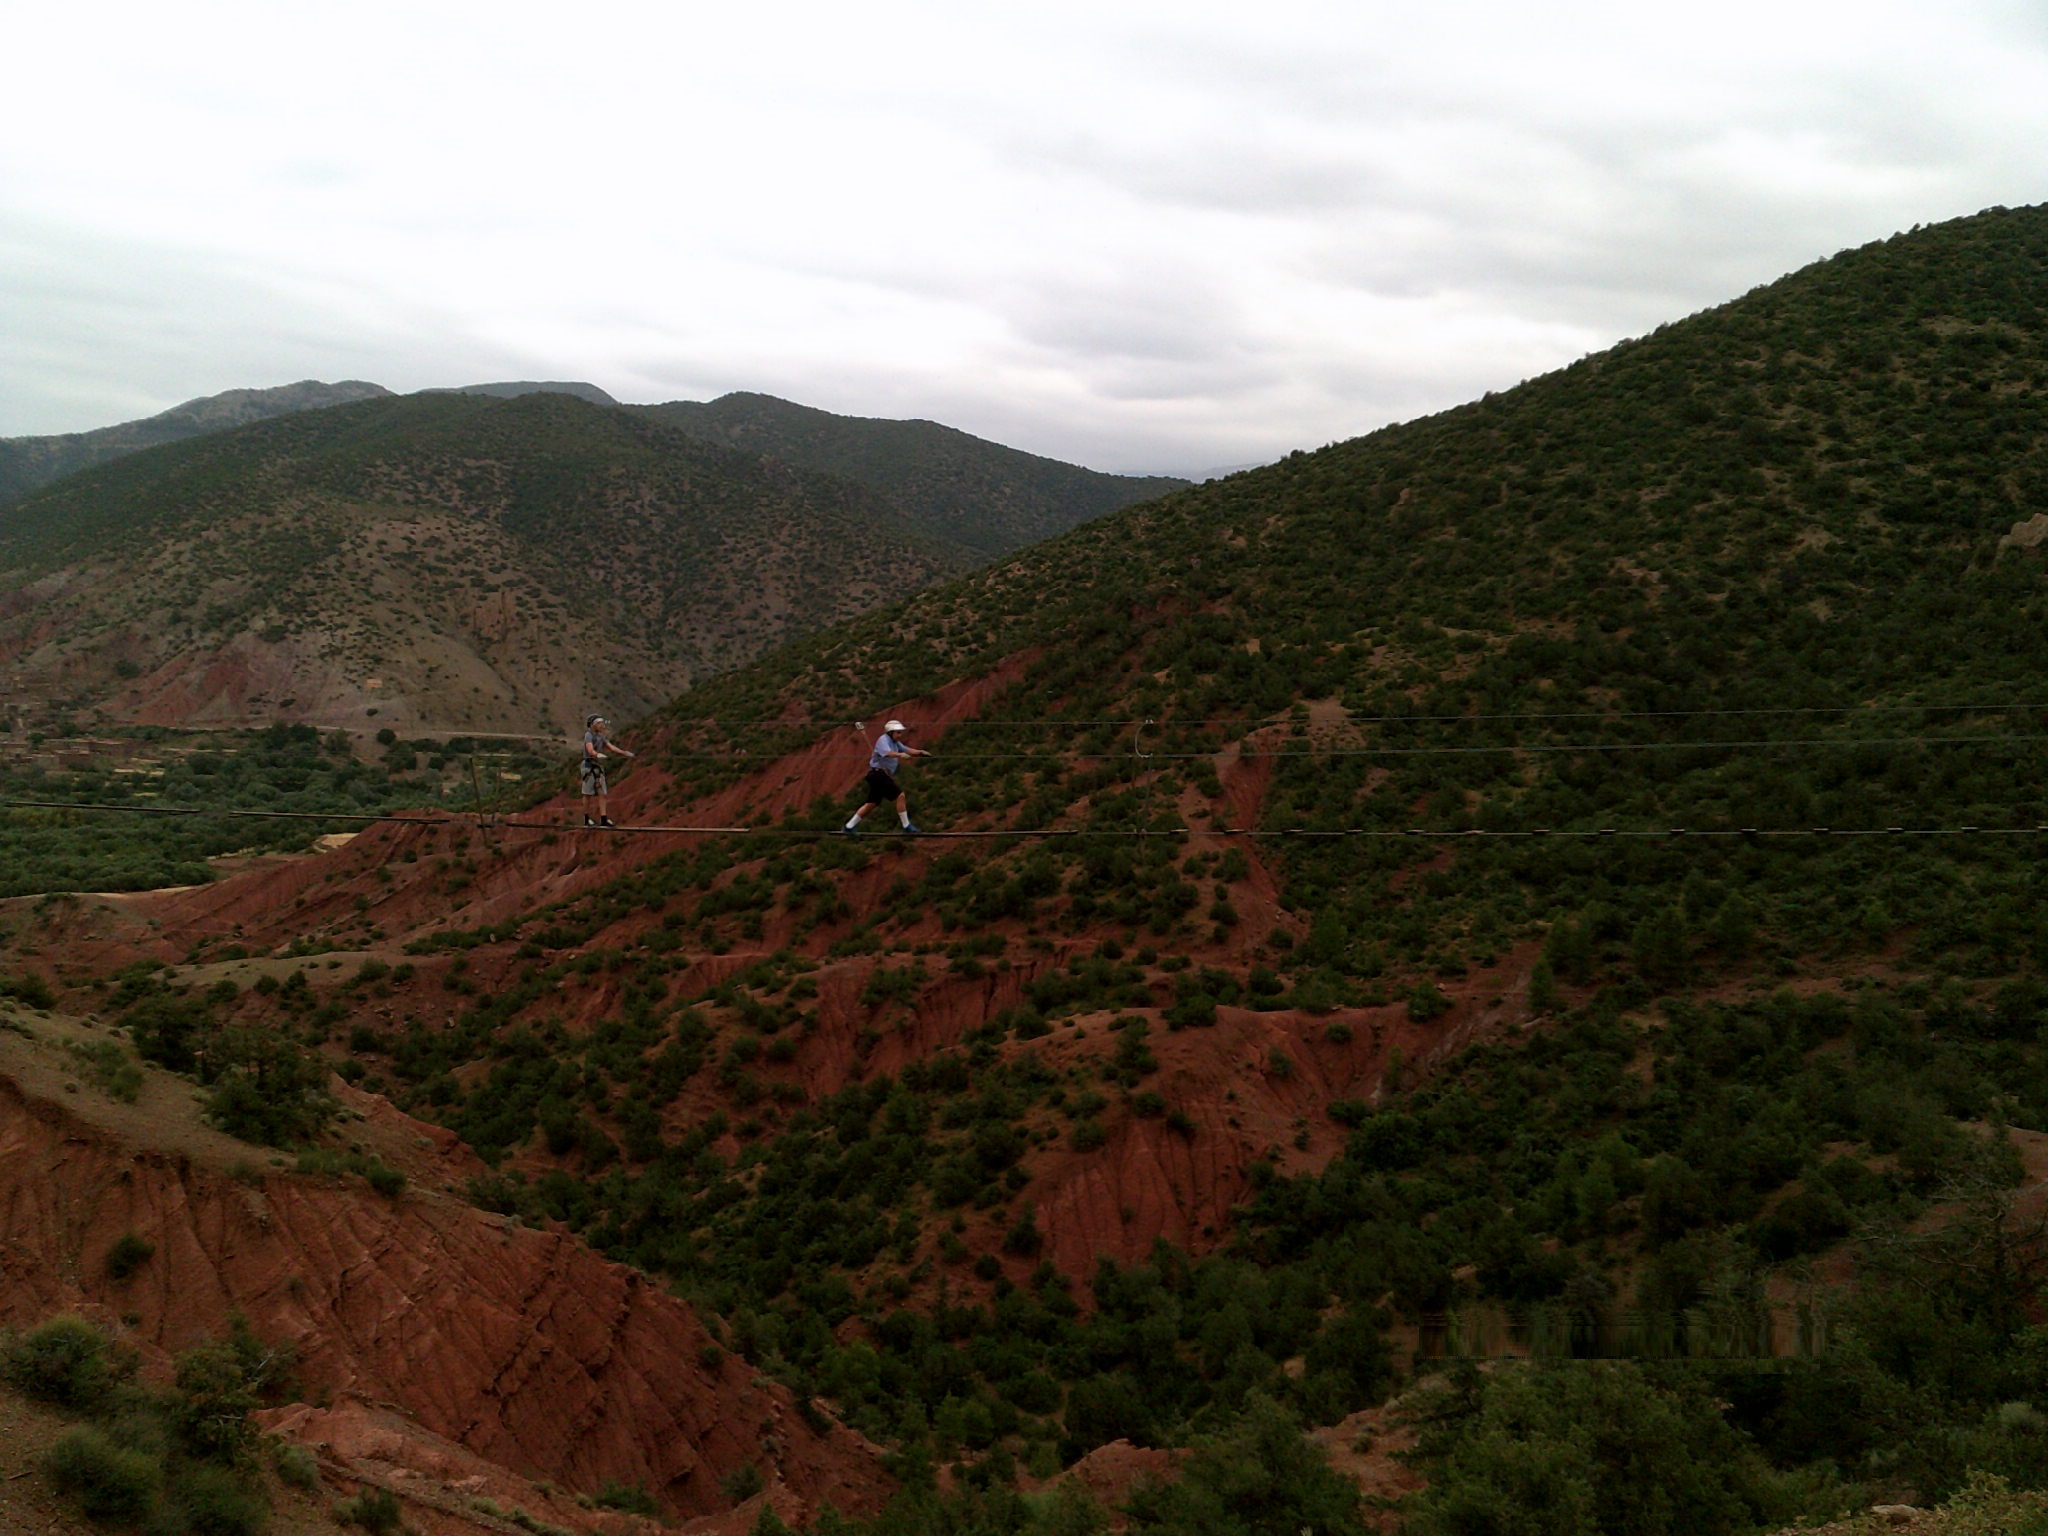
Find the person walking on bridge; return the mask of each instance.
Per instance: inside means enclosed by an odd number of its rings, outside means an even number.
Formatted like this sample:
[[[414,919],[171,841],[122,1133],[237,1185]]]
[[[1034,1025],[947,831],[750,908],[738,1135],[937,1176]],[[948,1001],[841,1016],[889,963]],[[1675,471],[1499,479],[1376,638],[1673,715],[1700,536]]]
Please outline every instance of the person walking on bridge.
[[[581,791],[585,804],[583,823],[585,827],[611,828],[614,824],[608,816],[608,783],[606,767],[611,755],[631,758],[635,755],[608,737],[608,723],[601,715],[593,714],[587,718],[581,761]],[[590,801],[595,798],[596,817],[592,817]]]
[[[891,718],[873,745],[866,777],[866,801],[842,828],[843,836],[858,837],[860,823],[866,814],[888,801],[894,802],[904,836],[916,836],[920,830],[912,821],[907,808],[907,794],[894,778],[897,767],[909,757],[930,757],[932,753],[908,744],[904,737],[909,728],[900,720]]]

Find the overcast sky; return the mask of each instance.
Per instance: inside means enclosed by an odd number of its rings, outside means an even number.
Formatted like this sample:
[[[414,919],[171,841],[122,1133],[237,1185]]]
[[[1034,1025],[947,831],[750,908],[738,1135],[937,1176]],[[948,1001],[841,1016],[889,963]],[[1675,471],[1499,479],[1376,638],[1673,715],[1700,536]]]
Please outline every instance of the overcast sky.
[[[13,11],[0,111],[0,437],[92,429],[230,388],[361,377],[398,390],[511,378],[586,379],[631,402],[758,390],[850,415],[931,418],[1035,452],[1114,471],[1190,473],[1319,446],[1505,387],[1851,246],[1990,206],[2048,200],[2048,2],[2033,0],[1726,0],[1713,6],[1495,0],[1035,0],[1031,5],[559,3],[78,3]]]

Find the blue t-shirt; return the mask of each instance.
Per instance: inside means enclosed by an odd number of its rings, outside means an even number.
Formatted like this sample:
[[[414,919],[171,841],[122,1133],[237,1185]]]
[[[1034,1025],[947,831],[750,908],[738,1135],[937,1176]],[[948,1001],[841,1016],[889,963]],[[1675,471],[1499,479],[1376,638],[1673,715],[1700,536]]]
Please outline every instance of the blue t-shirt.
[[[899,764],[907,758],[909,750],[887,731],[877,738],[869,762],[868,771],[893,774]]]

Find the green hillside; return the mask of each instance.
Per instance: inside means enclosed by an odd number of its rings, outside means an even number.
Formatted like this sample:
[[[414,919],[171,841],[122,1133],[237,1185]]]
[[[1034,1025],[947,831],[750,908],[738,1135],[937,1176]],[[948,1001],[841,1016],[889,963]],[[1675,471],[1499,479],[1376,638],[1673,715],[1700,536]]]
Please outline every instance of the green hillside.
[[[1114,514],[701,685],[640,726],[639,815],[745,834],[605,841],[545,903],[526,893],[558,842],[531,833],[508,854],[461,828],[302,908],[292,953],[412,923],[407,977],[365,964],[346,985],[225,998],[137,975],[118,994],[139,1044],[260,1020],[464,1139],[490,1166],[470,1197],[524,1219],[556,1221],[689,1295],[732,1350],[888,1448],[905,1493],[874,1533],[1097,1531],[1089,1501],[1018,1490],[1119,1442],[1185,1451],[1178,1481],[1118,1496],[1135,1531],[1362,1532],[1375,1514],[1329,1465],[1405,1425],[1430,1486],[1387,1517],[1411,1533],[1741,1533],[1886,1500],[1987,1504],[1992,1483],[2048,1487],[2048,949],[2042,768],[2048,481],[2048,208],[1996,210],[1852,251],[1511,392]],[[931,837],[841,836],[865,744],[845,727],[889,710],[927,727],[910,797]],[[472,927],[442,921],[473,884],[500,898]]]
[[[619,404],[608,392],[593,384],[579,381],[504,381],[454,387],[452,392],[506,398],[512,398],[531,393],[558,393],[567,394],[601,406],[615,406]]]
[[[152,417],[82,433],[0,439],[0,507],[56,480],[154,445],[183,440],[277,415],[389,395],[381,386],[357,380],[329,385],[315,380],[296,384],[266,389],[241,389],[189,401]]]
[[[1037,658],[1001,704],[1003,748],[955,740],[926,797],[977,826],[1069,818],[1070,798],[1001,794],[1007,750],[1087,745],[1157,814],[1178,823],[1174,790],[1213,777],[1210,753],[1242,749],[1274,759],[1261,832],[1797,832],[2037,825],[2042,556],[2010,536],[2048,506],[2048,213],[1991,213],[1856,251],[1504,395],[1190,491],[1073,534],[873,621],[821,637],[679,702],[675,716],[795,713],[829,721],[1029,652]],[[1432,874],[1420,923],[1415,892],[1390,900],[1387,879],[1442,858],[1439,842],[1322,839],[1278,844],[1294,906],[1341,911],[1352,947],[1381,947],[1391,963],[1454,958],[1473,930],[1537,932],[1566,904],[1613,903],[1623,919],[1720,903],[1738,881],[1759,925],[1795,949],[1899,933],[1976,890],[1954,872],[2028,867],[2027,840],[1960,837],[1886,842],[1629,839],[1597,847],[1477,838]],[[713,782],[718,767],[677,757],[686,782]]]
[[[508,398],[433,392],[304,412],[130,455],[27,496],[0,521],[0,572],[22,598],[0,622],[0,647],[25,685],[95,692],[135,718],[222,666],[271,681],[269,708],[293,699],[301,717],[332,726],[403,708],[400,724],[513,731],[564,728],[595,704],[629,718],[703,674],[731,667],[794,635],[967,567],[972,556],[922,533],[855,484],[767,463],[556,392]]]
[[[754,393],[732,393],[707,403],[679,402],[636,408],[645,416],[698,436],[862,483],[899,506],[921,526],[990,557],[1007,554],[1110,511],[1176,490],[1186,483],[1169,477],[1113,476],[1012,449],[930,421],[846,417]]]
[[[1116,516],[685,696],[670,764],[689,794],[729,779],[714,742],[738,720],[855,718],[1024,656],[1020,676],[922,767],[914,798],[926,828],[1064,830],[937,857],[855,930],[883,952],[917,913],[935,913],[971,965],[976,933],[998,919],[1073,958],[972,1040],[1017,1051],[971,1075],[954,1125],[989,1125],[1063,1090],[1017,1074],[1046,1024],[1163,989],[1172,1006],[1135,1010],[1157,1035],[1249,1008],[1404,1004],[1414,1019],[1523,955],[1526,1024],[1420,1076],[1395,1062],[1379,1098],[1327,1105],[1351,1137],[1334,1163],[1294,1178],[1263,1169],[1221,1255],[1101,1274],[1085,1330],[1044,1320],[1051,1292],[1015,1293],[933,1333],[855,1291],[840,1306],[880,1328],[881,1383],[858,1394],[879,1433],[910,1393],[1003,1405],[1043,1374],[1070,1452],[1121,1434],[1158,1444],[1199,1436],[1266,1392],[1327,1420],[1387,1390],[1372,1331],[1457,1310],[1523,1309],[1600,1348],[1695,1350],[1716,1307],[1737,1337],[1796,1298],[1832,1320],[1831,1347],[1810,1360],[1632,1368],[1544,1405],[1471,1378],[1427,1439],[1439,1480],[1418,1530],[1517,1529],[1504,1510],[1559,1498],[1613,1456],[1646,1482],[1693,1476],[1655,1448],[1691,1443],[1710,1472],[1666,1509],[1528,1529],[1740,1530],[1866,1492],[1941,1496],[1974,1464],[2039,1484],[2048,1460],[2025,1426],[2044,1402],[2040,1227],[2022,1201],[2021,1152],[2048,1132],[2048,929],[2041,897],[2043,555],[2011,535],[2048,506],[2048,209],[1999,210],[1860,249],[1516,390]],[[778,1176],[638,1225],[641,1180],[592,1185],[602,1237],[643,1262],[716,1278],[726,1305],[780,1316],[774,1350],[846,1401],[844,1350],[804,1330],[832,1270],[869,1256],[782,1243],[854,1176],[855,1156],[956,1200],[944,1150],[850,1091],[752,1156]],[[1275,875],[1282,917],[1248,966],[1168,963],[1223,936],[1246,898],[1244,853]],[[768,911],[828,874],[840,852],[802,846],[748,870]],[[1231,813],[1228,780],[1270,768],[1254,823]],[[1047,1342],[999,1355],[1009,1308]],[[1857,1287],[1822,1282],[1824,1256],[1855,1257]]]
[[[5,554],[31,572],[72,557],[79,546],[100,546],[299,493],[449,506],[485,514],[564,550],[589,542],[575,522],[605,498],[607,482],[639,476],[708,492],[703,516],[738,510],[744,497],[760,494],[756,461],[644,423],[626,411],[607,409],[552,391],[500,399],[479,393],[434,391],[275,418],[223,434],[130,457],[23,502],[4,525]],[[888,515],[853,488],[783,471],[779,478],[792,497],[806,492],[889,523]]]

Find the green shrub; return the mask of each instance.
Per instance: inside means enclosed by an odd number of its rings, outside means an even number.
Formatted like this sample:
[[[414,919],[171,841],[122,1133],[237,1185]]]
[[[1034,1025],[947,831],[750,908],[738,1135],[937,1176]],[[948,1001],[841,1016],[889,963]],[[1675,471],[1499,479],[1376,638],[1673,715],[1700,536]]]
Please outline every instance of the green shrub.
[[[1212,1434],[1196,1438],[1177,1481],[1165,1484],[1144,1483],[1134,1490],[1126,1507],[1132,1532],[1175,1536],[1197,1530],[1240,1532],[1250,1536],[1290,1536],[1301,1530],[1336,1536],[1364,1536],[1358,1486],[1332,1469],[1325,1453],[1302,1433],[1302,1427],[1285,1409],[1262,1395],[1252,1394],[1241,1417]]]
[[[142,1058],[176,1072],[192,1073],[198,1064],[198,1051],[213,1027],[211,1010],[204,1000],[180,995],[159,994],[145,997],[126,1009],[117,1022],[127,1031]]]
[[[139,1097],[144,1080],[141,1067],[130,1052],[118,1043],[111,1040],[69,1044],[67,1049],[81,1070],[100,1091],[119,1102],[133,1104]]]
[[[766,1485],[765,1477],[757,1466],[750,1462],[741,1464],[719,1478],[719,1487],[726,1497],[735,1504],[742,1502],[760,1492]]]
[[[572,1532],[544,1520],[523,1509],[514,1509],[505,1516],[512,1524],[534,1536],[575,1536]]]
[[[1429,1022],[1448,1012],[1452,1005],[1450,999],[1432,982],[1426,980],[1416,984],[1408,993],[1406,999],[1407,1014],[1414,1022]]]
[[[180,1354],[175,1368],[178,1397],[172,1416],[184,1445],[196,1455],[229,1457],[244,1443],[248,1435],[247,1412],[258,1404],[232,1348],[218,1344],[198,1347]]]
[[[39,977],[25,973],[14,976],[0,976],[0,998],[9,998],[36,1009],[46,1011],[54,1007],[56,999],[49,985]]]
[[[77,1315],[64,1314],[51,1319],[13,1343],[7,1350],[4,1368],[7,1381],[32,1399],[81,1412],[95,1406],[125,1373],[106,1336],[92,1324]]]
[[[275,1034],[253,1030],[227,1030],[216,1036],[213,1085],[204,1109],[208,1120],[227,1134],[259,1145],[282,1146],[316,1137],[339,1107],[326,1087],[327,1070],[319,1058]]]
[[[1970,1473],[1963,1487],[1941,1506],[1945,1518],[1938,1528],[1946,1536],[2048,1536],[2048,1497],[2038,1491],[2022,1492],[2014,1490],[2005,1478],[1979,1470]],[[1875,1516],[1865,1517],[1874,1532],[1878,1522]],[[1857,1536],[1863,1536],[1862,1521],[1855,1526]]]
[[[403,1191],[407,1181],[405,1175],[373,1155],[358,1151],[344,1151],[328,1147],[309,1146],[298,1149],[294,1165],[298,1173],[338,1177],[354,1174],[361,1177],[379,1194],[394,1197]],[[469,1196],[477,1203],[512,1214],[515,1205],[501,1205],[479,1194],[473,1187]],[[488,1181],[472,1181],[479,1185]]]
[[[1567,1366],[1509,1368],[1484,1381],[1479,1413],[1425,1436],[1422,1452],[1433,1468],[1409,1528],[1425,1536],[1489,1529],[1541,1532],[1600,1531],[1703,1536],[1832,1512],[1827,1488],[1804,1486],[1773,1471],[1754,1444],[1722,1418],[1722,1407],[1697,1383],[1660,1384],[1636,1366],[1613,1362],[1575,1362]]]
[[[375,1161],[363,1175],[373,1191],[388,1198],[394,1198],[403,1191],[407,1177],[400,1171],[380,1161]]]
[[[176,1359],[175,1393],[169,1402],[169,1419],[184,1447],[196,1456],[232,1459],[248,1442],[252,1433],[246,1416],[270,1393],[287,1383],[293,1368],[293,1351],[264,1344],[243,1319],[236,1318],[227,1338],[182,1352]]]
[[[114,1281],[122,1281],[128,1278],[153,1256],[155,1249],[152,1243],[130,1230],[122,1233],[109,1248],[104,1261],[107,1273]]]
[[[315,1488],[320,1480],[319,1464],[313,1454],[302,1447],[279,1442],[274,1447],[272,1453],[272,1465],[280,1480],[290,1487],[305,1490]]]
[[[177,1529],[193,1536],[258,1536],[267,1523],[268,1507],[260,1492],[233,1468],[214,1465],[201,1465],[188,1468],[176,1481],[171,1500]]]
[[[119,1447],[98,1427],[80,1426],[67,1431],[51,1446],[43,1465],[54,1486],[91,1519],[112,1522],[129,1522],[140,1518],[148,1508],[164,1476],[158,1459],[142,1451]]]
[[[655,1497],[644,1488],[636,1484],[623,1484],[615,1480],[608,1480],[592,1500],[597,1506],[633,1514],[660,1516],[660,1506]]]
[[[363,1488],[351,1499],[344,1501],[334,1509],[334,1518],[340,1523],[357,1525],[377,1536],[399,1529],[401,1513],[398,1499],[390,1490],[382,1488]]]
[[[1035,1257],[1043,1247],[1043,1235],[1037,1225],[1035,1207],[1025,1206],[1015,1222],[1005,1235],[1003,1245],[1005,1251],[1025,1257]]]

